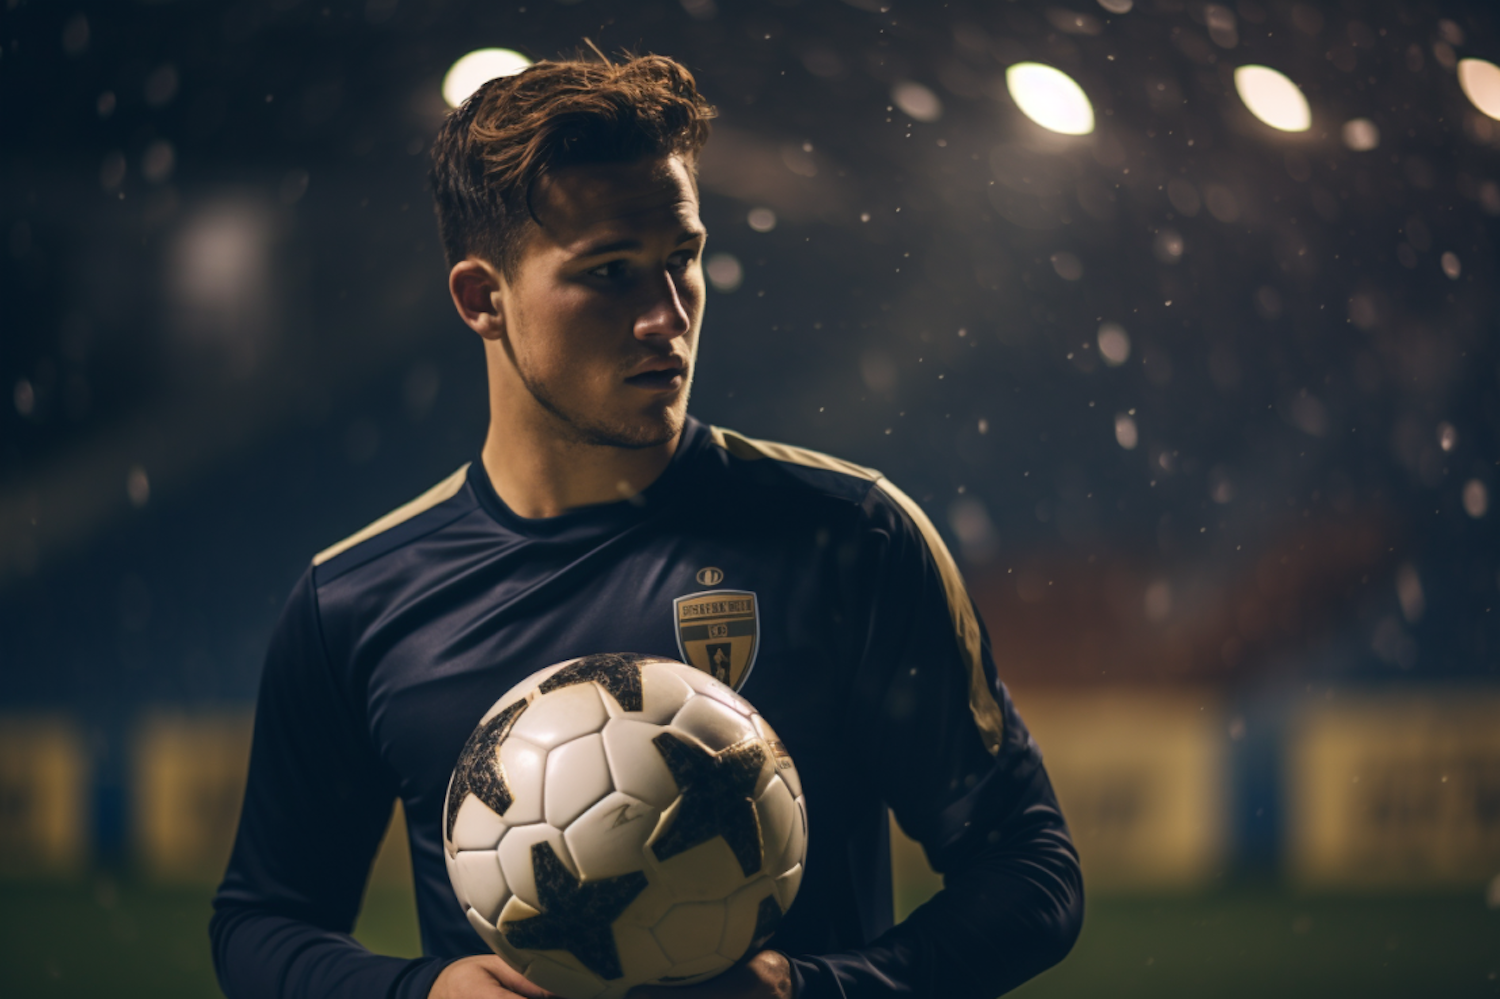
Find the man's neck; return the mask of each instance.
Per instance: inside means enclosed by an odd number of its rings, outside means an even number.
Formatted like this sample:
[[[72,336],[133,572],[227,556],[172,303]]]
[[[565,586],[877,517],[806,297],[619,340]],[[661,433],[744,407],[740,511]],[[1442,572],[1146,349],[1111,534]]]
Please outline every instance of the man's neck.
[[[681,431],[666,443],[652,447],[635,449],[578,443],[559,436],[542,433],[517,432],[492,420],[482,453],[483,464],[495,492],[511,511],[527,519],[553,517],[572,509],[626,499],[644,490],[663,473],[671,460],[682,437]]]

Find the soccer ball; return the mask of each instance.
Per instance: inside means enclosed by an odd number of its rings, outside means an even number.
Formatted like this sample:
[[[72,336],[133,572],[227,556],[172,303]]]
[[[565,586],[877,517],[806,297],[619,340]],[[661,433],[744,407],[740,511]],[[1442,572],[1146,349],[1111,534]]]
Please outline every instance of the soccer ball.
[[[544,669],[513,687],[484,715],[462,752],[449,784],[443,819],[445,857],[456,897],[479,936],[528,980],[567,999],[616,999],[639,984],[691,984],[717,975],[764,944],[792,903],[801,881],[807,841],[806,807],[796,769],[773,730],[748,702],[708,674],[670,659],[629,654],[585,656]]]

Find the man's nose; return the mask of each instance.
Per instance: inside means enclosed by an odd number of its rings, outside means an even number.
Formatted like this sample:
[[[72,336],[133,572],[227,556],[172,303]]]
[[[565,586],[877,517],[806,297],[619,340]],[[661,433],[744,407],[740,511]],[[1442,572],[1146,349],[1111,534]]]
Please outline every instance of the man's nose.
[[[685,335],[691,329],[691,320],[681,278],[664,270],[651,285],[651,292],[644,311],[639,315],[635,323],[634,332],[637,339],[657,338],[674,339]]]

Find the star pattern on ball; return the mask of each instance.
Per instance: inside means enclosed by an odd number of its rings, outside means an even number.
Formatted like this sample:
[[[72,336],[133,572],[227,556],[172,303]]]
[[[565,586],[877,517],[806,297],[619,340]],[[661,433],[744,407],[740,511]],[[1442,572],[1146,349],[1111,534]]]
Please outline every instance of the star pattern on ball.
[[[663,861],[720,835],[734,854],[745,877],[761,870],[762,841],[753,800],[754,789],[767,757],[760,739],[747,739],[714,753],[667,730],[652,740],[669,769],[680,792],[678,809],[668,829],[651,847],[657,858]]]
[[[777,930],[783,918],[784,914],[774,895],[769,895],[761,900],[757,910],[757,918],[752,937],[752,942],[746,954],[753,954],[763,948]]]
[[[643,710],[642,664],[651,661],[651,657],[633,653],[606,653],[586,656],[557,671],[540,685],[539,692],[543,694],[579,683],[594,682],[608,692],[615,700],[623,711],[636,712]]]
[[[624,975],[611,925],[648,885],[646,875],[640,871],[589,881],[581,881],[566,867],[548,841],[532,845],[532,867],[541,914],[526,919],[502,921],[500,930],[512,947],[525,950],[563,950],[571,953],[587,968],[604,980],[620,979]]]
[[[498,749],[529,702],[521,699],[507,707],[489,721],[476,728],[463,747],[450,782],[446,810],[446,836],[451,841],[459,809],[468,794],[472,794],[498,815],[503,816],[515,799],[505,779],[503,767],[498,758]]]

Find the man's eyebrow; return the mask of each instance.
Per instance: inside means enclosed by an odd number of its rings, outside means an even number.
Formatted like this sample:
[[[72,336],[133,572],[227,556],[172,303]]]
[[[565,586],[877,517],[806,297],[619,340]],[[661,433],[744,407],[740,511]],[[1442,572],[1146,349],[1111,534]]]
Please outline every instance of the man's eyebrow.
[[[595,245],[586,246],[574,255],[579,258],[584,258],[622,251],[637,250],[641,248],[643,244],[639,239],[625,238]],[[677,234],[674,245],[680,245],[689,241],[706,236],[706,229],[696,228],[683,230]]]

